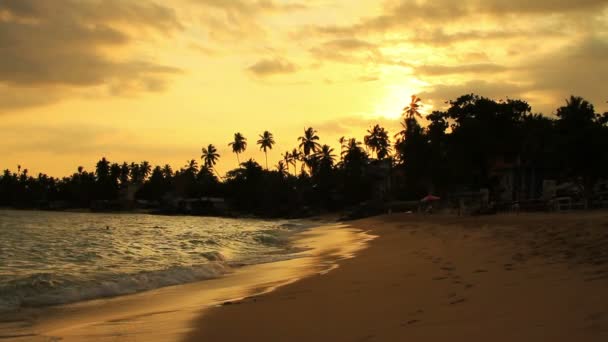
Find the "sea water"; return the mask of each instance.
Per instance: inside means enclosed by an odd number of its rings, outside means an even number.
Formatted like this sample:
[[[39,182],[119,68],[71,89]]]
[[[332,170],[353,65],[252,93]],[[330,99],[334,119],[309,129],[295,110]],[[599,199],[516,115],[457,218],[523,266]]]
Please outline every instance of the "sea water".
[[[105,214],[0,210],[0,312],[9,312],[25,307],[32,307],[70,303],[84,300],[128,294],[163,287],[219,277],[237,266],[288,259],[298,252],[289,246],[288,236],[307,227],[304,222],[277,220],[237,219],[181,216],[175,217],[138,214]]]

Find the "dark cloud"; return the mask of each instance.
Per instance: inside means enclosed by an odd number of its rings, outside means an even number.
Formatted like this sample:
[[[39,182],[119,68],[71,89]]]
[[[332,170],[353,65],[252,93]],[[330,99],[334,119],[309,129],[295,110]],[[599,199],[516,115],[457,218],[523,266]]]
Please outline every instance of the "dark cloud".
[[[56,89],[44,89],[27,87],[17,88],[0,85],[0,115],[10,113],[11,111],[26,108],[47,105],[58,101],[62,98],[62,94],[65,90],[60,91]]]
[[[470,0],[461,1],[445,0],[420,1],[416,0],[404,0],[400,1],[388,1],[383,13],[375,17],[366,18],[352,25],[338,26],[326,26],[318,27],[317,31],[324,34],[337,35],[353,35],[407,28],[411,29],[430,24],[443,24],[456,21],[477,22],[481,16],[490,16],[496,18],[505,18],[515,15],[541,15],[568,14],[585,12],[591,13],[608,8],[608,2],[604,0],[584,0],[580,1],[560,0],[539,0],[535,1],[523,0],[488,0],[484,1]]]
[[[348,63],[363,63],[367,61],[380,60],[382,59],[382,55],[377,45],[367,41],[353,38],[348,38],[344,39],[337,39],[327,41],[318,46],[311,48],[309,51],[314,57],[320,60],[327,60]]]
[[[600,110],[606,110],[606,102],[608,95],[605,84],[608,77],[608,41],[600,36],[591,35],[572,44],[563,47],[555,51],[539,56],[516,72],[514,76],[525,77],[532,82],[531,88],[544,93],[559,102],[570,95],[582,96],[593,102]]]
[[[179,71],[175,68],[137,59],[114,58],[105,52],[110,48],[129,48],[135,34],[141,39],[149,33],[169,34],[182,28],[173,10],[150,1],[112,0],[92,0],[88,1],[66,0],[3,0],[0,4],[0,83],[10,86],[15,94],[24,89],[54,87],[110,86],[117,90],[124,83],[125,88],[141,91],[155,91],[164,89],[168,77]],[[36,103],[36,101],[23,101],[24,105]]]
[[[297,71],[297,67],[292,63],[284,59],[278,58],[272,58],[268,59],[264,59],[260,60],[247,68],[247,70],[255,75],[260,77],[269,76],[277,74],[286,74],[293,73]]]
[[[513,83],[499,81],[495,82],[491,82],[480,80],[474,80],[465,83],[452,85],[440,84],[432,87],[432,89],[420,93],[419,96],[423,101],[432,103],[435,107],[442,107],[447,101],[454,100],[463,95],[473,93],[486,97],[495,99],[518,98],[523,98],[529,88]]]

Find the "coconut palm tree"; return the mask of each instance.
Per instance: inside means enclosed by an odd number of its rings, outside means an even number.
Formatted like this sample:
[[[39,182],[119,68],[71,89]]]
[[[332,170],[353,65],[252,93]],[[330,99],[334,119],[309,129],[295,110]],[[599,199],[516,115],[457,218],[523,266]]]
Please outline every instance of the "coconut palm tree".
[[[369,147],[371,151],[376,153],[377,159],[381,160],[389,154],[390,150],[390,141],[388,133],[384,128],[377,124],[372,128],[367,130],[368,135],[364,136],[364,141],[365,145]]]
[[[297,161],[300,160],[301,156],[301,152],[294,148],[291,153],[291,156],[290,154],[292,164],[294,167],[294,175],[297,176]]]
[[[203,161],[204,166],[205,166],[210,169],[213,169],[217,162],[220,156],[216,148],[213,144],[209,144],[207,148],[202,148],[202,153],[201,158]]]
[[[147,178],[150,174],[152,169],[150,164],[148,161],[144,161],[140,164],[139,169],[139,170],[142,182],[143,181],[147,179]]]
[[[420,111],[423,105],[421,103],[421,99],[415,95],[412,95],[411,98],[410,104],[403,109],[403,116],[404,116],[409,119],[422,118]]]
[[[234,141],[228,144],[232,147],[233,154],[234,153],[235,153],[237,157],[237,161],[239,166],[240,166],[240,161],[239,154],[245,151],[247,147],[247,140],[242,134],[238,132],[234,134]]]
[[[185,167],[185,171],[192,174],[192,175],[196,175],[198,173],[199,169],[198,170],[198,165],[195,159],[192,159],[188,161]]]
[[[346,146],[347,139],[343,136],[341,137],[340,137],[338,141],[340,144],[340,157],[342,161],[343,156],[343,152]]]
[[[264,131],[263,134],[259,135],[260,139],[257,142],[258,145],[260,145],[260,150],[263,150],[265,154],[266,162],[266,168],[268,171],[268,165],[267,150],[272,148],[275,143],[275,141],[272,133],[268,131]]]
[[[288,170],[287,170],[285,162],[282,160],[280,160],[277,165],[277,167],[276,165],[277,171],[281,177],[283,177],[289,174]]]
[[[287,168],[288,174],[290,169],[289,167],[291,164],[291,159],[292,159],[291,155],[289,151],[286,151],[282,156],[283,158],[284,166],[288,167]]]
[[[220,179],[221,177],[217,171],[214,167],[216,164],[220,156],[216,148],[213,144],[209,144],[207,148],[202,148],[202,153],[201,158],[203,162],[204,167],[211,171],[213,171],[217,174]]]
[[[166,163],[162,169],[163,177],[166,179],[170,179],[173,175],[173,171],[170,165]]]
[[[311,127],[304,130],[304,135],[298,138],[300,142],[299,148],[303,151],[305,156],[308,156],[312,153],[316,153],[320,148],[320,144],[318,143],[319,137],[316,130]]]
[[[336,157],[334,153],[334,149],[330,147],[331,146],[324,144],[320,149],[318,153],[318,155],[319,163],[323,166],[329,166],[329,167],[333,166]]]

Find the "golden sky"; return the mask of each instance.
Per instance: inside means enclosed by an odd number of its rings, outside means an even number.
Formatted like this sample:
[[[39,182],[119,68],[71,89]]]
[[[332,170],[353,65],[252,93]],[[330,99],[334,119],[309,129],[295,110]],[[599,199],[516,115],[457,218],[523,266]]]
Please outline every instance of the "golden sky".
[[[535,111],[549,115],[571,94],[582,96],[594,103],[599,113],[608,110],[608,0],[432,0],[375,1],[329,0],[188,0],[166,1],[137,0],[0,0],[0,168],[14,169],[19,163],[35,174],[42,171],[57,177],[73,173],[80,164],[90,171],[101,156],[117,162],[149,160],[152,164],[170,163],[176,170],[191,158],[199,159],[201,147],[213,142],[222,156],[218,169],[221,173],[236,166],[236,159],[227,145],[235,132],[242,132],[250,142],[244,158],[252,157],[263,164],[263,155],[254,143],[265,129],[274,133],[277,144],[268,157],[274,166],[281,153],[296,146],[304,127],[313,125],[319,132],[322,141],[339,149],[337,139],[342,135],[360,138],[371,124],[379,122],[395,134],[401,109],[415,92],[423,99],[427,110],[444,108],[445,101],[470,92],[498,99],[514,96],[528,101]]]

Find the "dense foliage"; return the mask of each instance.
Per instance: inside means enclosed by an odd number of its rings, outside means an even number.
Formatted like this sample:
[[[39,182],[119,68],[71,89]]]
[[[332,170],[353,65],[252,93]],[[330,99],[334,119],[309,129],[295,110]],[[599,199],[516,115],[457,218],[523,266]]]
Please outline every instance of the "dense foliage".
[[[298,139],[298,147],[282,154],[283,158],[271,171],[265,158],[265,168],[252,159],[242,162],[222,179],[215,174],[214,166],[220,157],[214,144],[202,149],[202,167],[193,159],[175,172],[169,165],[152,167],[148,162],[117,164],[102,158],[91,173],[81,167],[71,176],[58,179],[42,174],[33,176],[19,166],[15,173],[7,169],[0,177],[0,205],[25,208],[81,208],[126,209],[135,198],[159,209],[172,200],[207,197],[224,198],[233,212],[275,216],[291,216],[355,206],[363,202],[416,199],[430,192],[442,195],[457,191],[485,188],[491,189],[491,196],[498,198],[502,190],[496,172],[497,165],[533,170],[537,178],[571,182],[580,186],[587,198],[591,198],[594,185],[608,174],[608,113],[598,114],[590,103],[579,97],[572,97],[551,116],[536,115],[525,101],[517,100],[497,101],[471,94],[449,102],[447,111],[435,111],[423,118],[420,112],[423,103],[415,96],[403,112],[402,130],[393,136],[378,124],[370,128],[362,143],[354,138],[340,138],[340,152],[322,144],[316,130],[308,127]],[[247,139],[237,132],[229,145],[238,158],[247,150]],[[275,143],[273,134],[265,130],[256,143],[267,154]],[[378,187],[387,190],[378,195]]]

